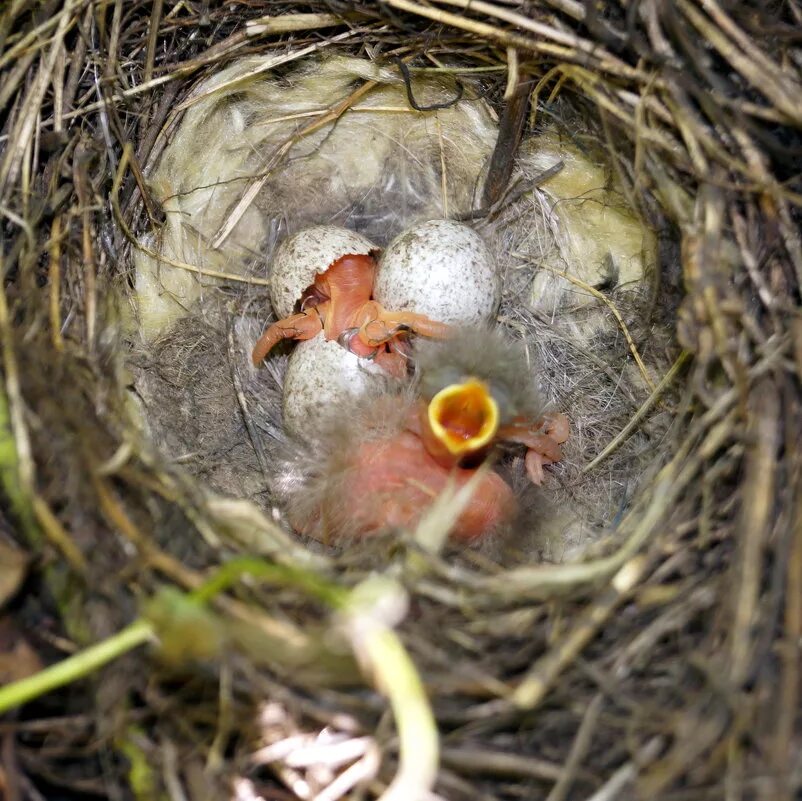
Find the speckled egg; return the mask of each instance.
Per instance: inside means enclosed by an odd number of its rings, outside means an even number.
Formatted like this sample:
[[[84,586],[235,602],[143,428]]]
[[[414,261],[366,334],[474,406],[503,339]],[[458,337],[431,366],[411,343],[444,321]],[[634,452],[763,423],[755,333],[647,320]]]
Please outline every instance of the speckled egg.
[[[270,297],[276,316],[280,319],[291,315],[305,290],[313,284],[317,275],[324,272],[339,258],[349,255],[369,255],[379,249],[366,238],[351,230],[335,226],[321,225],[302,230],[286,238],[277,248],[270,265],[269,280]]]
[[[283,387],[283,415],[284,427],[289,433],[308,441],[318,435],[321,426],[333,409],[337,410],[372,386],[387,380],[386,373],[374,362],[357,356],[333,341],[327,341],[322,333],[312,339],[298,343],[289,359]]]
[[[374,298],[387,309],[415,312],[448,324],[479,324],[491,322],[498,310],[501,296],[501,283],[492,254],[480,236],[467,225],[447,220],[431,220],[408,229],[393,240],[380,258],[374,290]]]

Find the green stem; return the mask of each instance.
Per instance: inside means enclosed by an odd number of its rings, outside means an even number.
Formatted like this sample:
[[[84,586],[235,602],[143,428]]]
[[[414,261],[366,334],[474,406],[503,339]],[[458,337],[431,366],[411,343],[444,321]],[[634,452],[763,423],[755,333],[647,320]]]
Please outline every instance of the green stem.
[[[87,676],[97,669],[147,641],[153,634],[152,626],[147,621],[138,619],[117,634],[31,676],[6,685],[0,688],[0,714],[23,704],[57,688]]]
[[[398,636],[391,629],[380,627],[366,637],[362,645],[370,660],[377,686],[388,697],[394,716],[399,742],[399,766],[395,777],[379,801],[403,801],[414,798],[422,798],[430,793],[436,779],[439,765],[439,741],[437,725],[422,682],[414,664]]]
[[[57,688],[87,676],[95,670],[145,642],[156,634],[153,626],[149,621],[139,618],[117,634],[31,676],[0,688],[0,714]],[[241,557],[225,563],[200,587],[188,596],[197,603],[205,603],[241,580],[245,576],[282,585],[298,586],[335,608],[342,606],[348,596],[346,592],[314,575],[283,566],[271,564],[260,559],[251,557]]]
[[[189,595],[194,600],[204,604],[239,582],[243,577],[250,576],[255,579],[286,586],[296,586],[334,608],[339,608],[345,603],[348,593],[335,585],[324,580],[313,573],[283,565],[273,564],[256,557],[243,556],[232,559],[225,563],[204,583]]]

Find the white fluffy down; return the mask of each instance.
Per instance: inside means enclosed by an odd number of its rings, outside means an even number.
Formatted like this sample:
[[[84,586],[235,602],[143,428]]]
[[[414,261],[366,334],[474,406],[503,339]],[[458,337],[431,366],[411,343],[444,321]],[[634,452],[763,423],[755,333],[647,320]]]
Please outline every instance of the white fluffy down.
[[[449,324],[480,324],[490,322],[497,312],[501,297],[501,281],[491,252],[479,235],[466,225],[448,220],[430,220],[407,230],[393,240],[380,259],[373,297],[389,310],[412,311]]]
[[[275,314],[280,318],[291,316],[296,303],[307,288],[312,285],[317,275],[324,272],[338,259],[347,255],[367,255],[379,248],[362,235],[340,226],[321,225],[304,229],[288,237],[279,245],[271,262],[269,278],[271,300]]]
[[[463,214],[471,209],[474,189],[498,134],[486,101],[464,99],[450,107],[422,113],[409,107],[405,85],[398,69],[344,56],[307,60],[281,76],[267,69],[275,57],[274,52],[242,58],[197,85],[163,129],[144,168],[155,200],[164,208],[168,220],[155,241],[143,239],[142,244],[166,261],[161,262],[141,250],[135,252],[137,274],[148,273],[138,284],[137,301],[143,337],[154,338],[183,316],[201,295],[203,287],[197,273],[176,268],[173,261],[236,275],[265,275],[279,237],[322,222],[357,228],[382,245],[412,222],[446,213]],[[286,160],[265,175],[265,165],[311,118],[352,95],[355,79],[377,81],[374,88],[338,119],[300,138]],[[412,85],[414,96],[425,106],[454,99],[454,79],[414,74]],[[239,213],[256,177],[262,187],[229,233],[222,236]],[[442,163],[448,163],[448,185],[443,189]],[[203,276],[203,285],[216,284],[216,279]]]
[[[386,375],[380,367],[371,361],[358,357],[333,341],[327,341],[322,333],[310,340],[298,343],[290,357],[284,381],[283,400],[283,420],[286,431],[304,440],[314,440],[323,421],[335,410],[356,398],[377,381],[386,381]]]

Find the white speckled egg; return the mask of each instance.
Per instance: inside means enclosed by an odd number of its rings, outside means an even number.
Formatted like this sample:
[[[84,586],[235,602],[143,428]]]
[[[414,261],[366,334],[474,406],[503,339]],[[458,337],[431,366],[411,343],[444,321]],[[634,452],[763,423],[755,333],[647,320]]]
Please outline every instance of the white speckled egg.
[[[312,339],[298,343],[290,356],[284,380],[283,393],[283,420],[285,429],[290,433],[304,440],[312,439],[319,433],[322,422],[335,410],[357,397],[371,386],[387,380],[387,374],[374,362],[357,356],[333,341],[327,341],[322,333]]]
[[[271,300],[275,313],[279,319],[290,316],[305,290],[313,284],[317,275],[324,272],[338,259],[347,255],[369,255],[379,249],[366,238],[351,230],[335,226],[321,225],[299,231],[285,239],[277,248],[271,263],[269,275]]]
[[[449,324],[479,324],[491,322],[498,310],[501,296],[501,283],[492,254],[480,236],[467,225],[448,220],[431,220],[408,229],[393,240],[380,258],[374,290],[374,298],[386,308],[395,311],[412,311]]]

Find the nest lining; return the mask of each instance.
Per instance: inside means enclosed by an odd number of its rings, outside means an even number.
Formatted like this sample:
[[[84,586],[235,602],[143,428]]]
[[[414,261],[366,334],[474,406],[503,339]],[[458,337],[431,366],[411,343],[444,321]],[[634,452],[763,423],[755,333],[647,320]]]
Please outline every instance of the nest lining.
[[[269,75],[242,81],[260,63],[256,58],[237,63],[192,91],[190,108],[155,165],[153,187],[168,216],[159,244],[166,256],[235,271],[264,279],[277,234],[317,223],[346,223],[385,247],[396,233],[419,221],[449,212],[464,217],[475,208],[497,132],[491,107],[479,99],[458,100],[449,108],[416,114],[397,73],[358,59],[336,58],[299,65],[279,79]],[[657,266],[656,240],[608,186],[610,176],[575,144],[551,132],[525,140],[513,182],[519,195],[478,227],[493,249],[505,280],[500,323],[515,339],[523,339],[552,404],[568,412],[576,430],[550,489],[552,504],[539,497],[537,514],[521,526],[514,548],[523,559],[539,554],[558,560],[596,540],[624,508],[665,429],[666,420],[654,415],[610,460],[603,478],[582,479],[581,469],[622,427],[652,389],[629,364],[621,325],[640,339],[652,322],[651,286]],[[247,366],[247,353],[260,332],[270,302],[259,291],[221,299],[197,277],[136,250],[136,300],[142,336],[156,338],[152,354],[141,358],[134,387],[145,402],[147,419],[216,490],[275,506],[281,450],[288,448],[279,410],[284,360],[275,355],[266,370],[255,372]],[[296,117],[322,111],[333,96],[348,99],[357,78],[378,83],[336,122],[300,140],[288,163],[262,178],[254,165],[268,164],[299,123]],[[409,85],[418,103],[437,107],[454,96],[454,81],[418,77]],[[259,192],[220,250],[214,240],[231,219],[255,174]],[[654,326],[647,356],[655,374],[663,373],[671,336]],[[604,286],[610,308],[622,309],[629,326],[589,293]],[[554,175],[540,190],[535,181],[551,169]],[[209,155],[207,161],[197,159],[197,141]],[[478,87],[469,83],[467,95],[477,97]],[[573,284],[557,274],[579,275]]]
[[[799,250],[793,194],[796,171],[788,157],[798,142],[799,95],[789,28],[796,5],[745,12],[716,5],[641,8],[626,17],[612,6],[602,20],[591,9],[557,3],[538,6],[538,21],[498,5],[438,19],[461,29],[482,18],[498,40],[553,63],[593,112],[605,139],[632,138],[635,158],[612,158],[634,180],[623,185],[640,203],[655,199],[681,230],[685,300],[678,316],[678,335],[693,357],[680,400],[659,410],[675,419],[665,442],[665,466],[632,497],[615,537],[574,565],[530,565],[501,573],[482,553],[468,553],[472,565],[428,558],[424,574],[409,569],[403,544],[389,542],[380,562],[401,570],[415,601],[400,630],[428,689],[444,739],[438,792],[448,798],[587,797],[593,794],[659,798],[719,797],[735,788],[744,797],[792,798],[799,788],[798,652],[790,645],[798,640],[799,542],[791,522],[798,519],[798,345]],[[70,636],[78,643],[106,635],[130,620],[135,598],[152,596],[164,580],[188,590],[202,579],[202,570],[244,549],[311,567],[350,586],[366,575],[366,565],[352,552],[331,560],[288,541],[250,506],[211,494],[142,438],[132,421],[112,309],[104,303],[105,280],[115,277],[122,238],[110,243],[93,192],[116,194],[113,169],[124,149],[114,115],[125,107],[118,99],[91,109],[92,86],[78,103],[77,140],[44,142],[34,117],[74,105],[87,58],[106,64],[117,46],[148,64],[162,50],[143,47],[148,15],[72,3],[54,16],[54,37],[41,44],[26,33],[41,24],[17,4],[3,20],[13,63],[3,97],[20,100],[7,118],[0,178],[9,284],[2,296],[3,408],[9,408],[11,469],[3,472],[4,490],[13,502],[13,528],[35,553],[58,554],[40,573]],[[25,769],[41,787],[105,793],[109,781],[145,797],[150,782],[202,799],[211,790],[274,791],[254,758],[254,737],[281,743],[300,730],[315,736],[326,725],[351,739],[368,731],[384,756],[368,792],[382,793],[394,776],[398,746],[379,721],[386,704],[376,694],[335,689],[334,674],[360,685],[354,664],[313,677],[297,668],[326,662],[317,650],[321,608],[295,587],[264,592],[251,585],[230,592],[265,624],[284,627],[280,648],[240,631],[219,675],[214,660],[166,674],[142,654],[102,673],[99,728],[84,716],[71,729],[49,726],[69,756],[66,768],[37,747],[42,718],[71,709],[64,694],[34,705],[14,728]],[[221,334],[249,324],[249,307],[224,310],[216,287],[203,315],[179,323]],[[52,75],[65,40],[76,54],[57,98],[34,76]],[[32,592],[25,592],[16,625],[47,635]],[[253,707],[267,697],[275,703],[251,729],[234,734],[231,719],[253,720]],[[114,743],[125,758],[102,767],[91,756],[97,743]],[[320,760],[295,775],[321,788],[332,776]],[[246,334],[200,341],[203,353],[248,340]],[[179,662],[200,655],[171,631]],[[30,200],[31,178],[51,203],[46,213]],[[163,119],[176,97],[168,90],[152,112]],[[186,631],[215,628],[215,615],[200,615]],[[392,14],[388,24],[422,28],[418,18]],[[177,339],[175,348],[191,365],[192,337]],[[242,607],[217,608],[223,622],[242,619]],[[281,762],[272,769],[286,788],[294,780]],[[485,46],[482,63],[499,64],[498,52]],[[293,644],[294,667],[275,655]],[[437,40],[471,53],[459,36]],[[532,38],[533,25],[546,25],[546,42]],[[541,79],[545,66],[530,62],[523,67]],[[142,144],[156,136],[142,117]],[[123,206],[135,195],[133,178],[122,194]],[[436,7],[406,3],[425,16]],[[510,30],[492,22],[503,10]],[[134,689],[135,708],[119,705]],[[771,56],[787,54],[785,73]],[[219,394],[206,383],[198,396]],[[758,57],[745,63],[737,48]],[[175,399],[187,398],[181,381]]]

